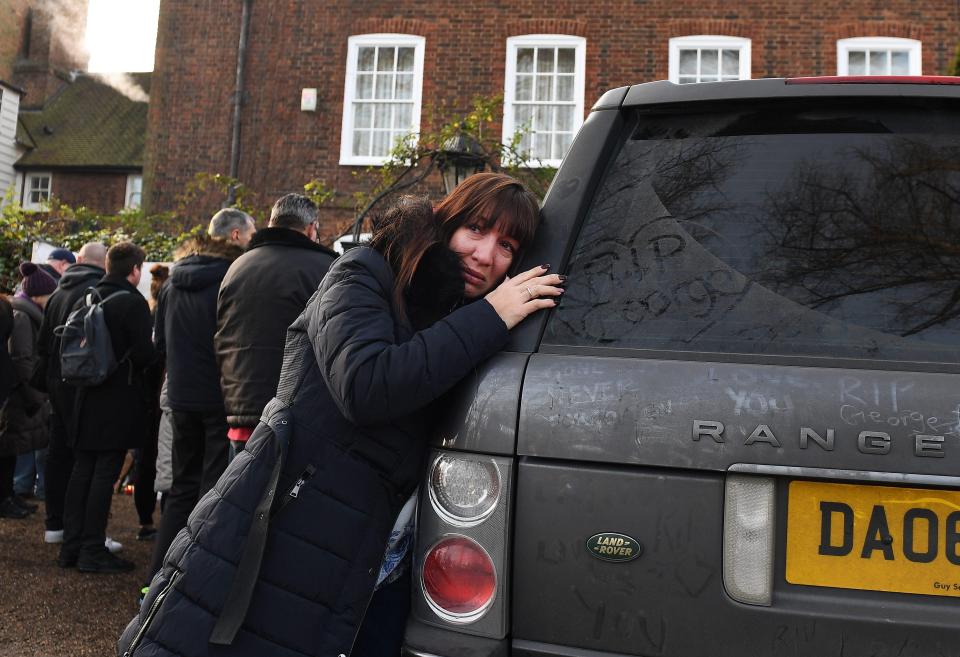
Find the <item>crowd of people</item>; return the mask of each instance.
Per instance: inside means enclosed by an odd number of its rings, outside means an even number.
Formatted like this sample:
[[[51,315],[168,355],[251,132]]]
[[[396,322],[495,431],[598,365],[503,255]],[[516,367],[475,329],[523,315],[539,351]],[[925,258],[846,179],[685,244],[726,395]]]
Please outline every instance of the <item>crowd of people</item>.
[[[61,544],[58,565],[85,573],[121,573],[137,567],[120,555],[122,544],[105,535],[114,491],[131,481],[140,525],[137,540],[155,540],[153,565],[144,570],[147,584],[197,501],[218,479],[231,455],[241,450],[277,384],[286,327],[298,316],[336,255],[316,242],[318,207],[306,197],[290,193],[273,206],[269,226],[257,232],[253,217],[232,208],[219,211],[210,221],[206,234],[178,246],[172,270],[162,263],[152,266],[149,300],[138,291],[146,253],[130,241],[107,247],[97,241],[83,245],[76,255],[64,248],[53,249],[44,263],[20,265],[21,282],[11,296],[0,298],[0,518],[19,520],[45,506],[44,542]],[[63,380],[60,369],[61,331],[72,311],[100,303],[118,366],[105,381],[95,386],[75,386]],[[158,500],[162,511],[160,525],[153,526]]]
[[[321,605],[321,627],[282,640],[285,645],[329,644],[333,654],[396,655],[410,599],[409,546],[416,486],[422,474],[434,402],[474,367],[504,345],[510,329],[529,314],[559,304],[564,277],[548,273],[549,265],[505,277],[519,250],[531,240],[539,215],[537,200],[519,182],[500,174],[477,174],[437,206],[409,196],[376,221],[372,243],[340,257],[317,242],[318,208],[308,197],[288,193],[273,204],[268,227],[258,230],[252,217],[238,209],[222,209],[210,219],[207,233],[178,247],[172,268],[153,266],[149,302],[138,290],[146,253],[132,242],[85,244],[76,255],[57,248],[46,264],[23,263],[21,285],[9,299],[0,297],[0,517],[16,520],[38,510],[29,497],[45,502],[46,524],[43,541],[60,544],[58,566],[83,573],[116,574],[137,569],[106,534],[111,502],[131,457],[140,540],[154,540],[152,563],[143,565],[145,603],[121,640],[121,655],[148,640],[180,654],[201,654],[207,640],[235,647],[229,654],[264,654],[274,640],[270,623],[302,612],[281,589],[300,587],[302,572],[325,571],[309,612]],[[65,349],[71,314],[85,313],[87,324],[100,312],[112,353],[112,366],[95,384],[68,382]],[[290,512],[260,529],[250,510],[234,518],[246,499],[265,497],[275,510],[277,481],[317,487],[310,528]],[[207,591],[223,591],[219,600],[194,611],[197,625],[163,621],[178,606],[195,604],[192,576]],[[275,530],[298,536],[318,550],[312,566],[293,558],[278,539],[264,545]],[[254,547],[234,545],[236,534],[225,530],[194,551],[198,526],[226,527],[246,523]],[[294,426],[289,448],[273,454],[275,420],[282,409]],[[332,563],[329,535],[358,542],[350,562]],[[160,589],[184,593],[164,601],[165,616],[154,609]],[[256,481],[258,468],[274,473],[268,495]],[[254,585],[262,569],[273,572],[271,586]],[[204,566],[199,555],[221,551],[221,559]],[[251,621],[247,607],[270,610]],[[150,633],[142,623],[150,606]],[[254,552],[258,564],[244,572]],[[159,525],[152,522],[159,499]]]

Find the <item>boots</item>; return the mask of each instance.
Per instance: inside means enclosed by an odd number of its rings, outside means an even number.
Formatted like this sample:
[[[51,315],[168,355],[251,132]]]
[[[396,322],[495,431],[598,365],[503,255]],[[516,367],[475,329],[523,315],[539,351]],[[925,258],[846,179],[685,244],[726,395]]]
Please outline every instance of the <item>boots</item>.
[[[23,519],[30,515],[30,512],[22,508],[15,502],[13,497],[8,497],[1,501],[0,502],[0,518],[19,519]]]

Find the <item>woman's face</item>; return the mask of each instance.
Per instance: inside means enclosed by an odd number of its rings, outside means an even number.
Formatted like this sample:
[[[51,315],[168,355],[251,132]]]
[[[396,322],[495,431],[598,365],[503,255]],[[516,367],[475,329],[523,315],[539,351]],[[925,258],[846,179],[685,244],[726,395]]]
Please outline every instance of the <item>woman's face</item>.
[[[496,228],[498,222],[494,221],[489,222],[487,227],[483,227],[478,223],[469,221],[454,232],[449,243],[449,248],[459,255],[462,264],[466,298],[471,299],[483,296],[502,281],[519,247],[518,241],[503,234]]]

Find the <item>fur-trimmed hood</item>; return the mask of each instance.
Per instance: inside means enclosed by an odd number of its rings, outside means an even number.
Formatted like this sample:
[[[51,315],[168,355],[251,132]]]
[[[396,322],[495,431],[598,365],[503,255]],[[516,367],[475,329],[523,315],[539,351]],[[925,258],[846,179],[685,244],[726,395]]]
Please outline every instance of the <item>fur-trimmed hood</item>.
[[[242,247],[225,240],[202,235],[184,242],[174,253],[175,263],[170,276],[169,284],[182,290],[199,290],[215,285],[219,285],[231,263],[243,253]]]
[[[282,246],[309,250],[327,254],[333,258],[337,258],[337,253],[326,247],[310,240],[306,235],[295,230],[283,227],[268,227],[259,230],[253,235],[247,250],[252,250],[264,246]]]
[[[231,262],[243,254],[243,249],[238,245],[223,239],[203,234],[187,240],[179,245],[174,252],[174,261],[177,262],[189,256],[204,256],[225,259]]]

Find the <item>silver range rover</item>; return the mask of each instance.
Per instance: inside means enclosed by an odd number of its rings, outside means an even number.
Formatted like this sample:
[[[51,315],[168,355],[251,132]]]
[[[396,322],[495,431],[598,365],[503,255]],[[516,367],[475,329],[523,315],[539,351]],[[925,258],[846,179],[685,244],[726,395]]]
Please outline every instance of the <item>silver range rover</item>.
[[[761,80],[682,86],[659,82],[612,90],[595,104],[544,200],[542,227],[518,270],[546,262],[570,278],[560,307],[520,325],[509,347],[454,390],[420,495],[413,609],[403,653],[408,657],[764,657],[960,656],[960,87],[957,78],[822,78]]]

